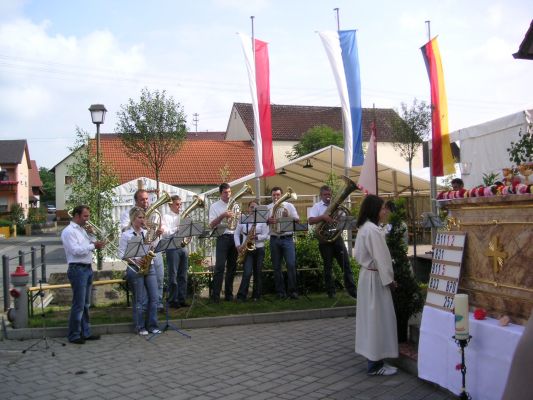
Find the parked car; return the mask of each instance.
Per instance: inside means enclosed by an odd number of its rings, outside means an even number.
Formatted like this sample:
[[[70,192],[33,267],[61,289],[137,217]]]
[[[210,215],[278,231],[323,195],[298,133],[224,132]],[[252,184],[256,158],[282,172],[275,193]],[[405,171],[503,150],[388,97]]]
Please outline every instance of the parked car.
[[[56,206],[54,205],[49,204],[45,207],[47,207],[47,212],[50,213],[55,213],[56,211]]]

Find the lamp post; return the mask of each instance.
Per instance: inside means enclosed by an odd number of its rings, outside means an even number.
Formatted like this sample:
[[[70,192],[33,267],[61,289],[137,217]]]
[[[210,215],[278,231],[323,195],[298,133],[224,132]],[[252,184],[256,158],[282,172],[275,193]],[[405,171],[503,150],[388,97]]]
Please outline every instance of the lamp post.
[[[96,158],[97,166],[96,164],[97,187],[97,223],[101,225],[101,214],[100,191],[100,125],[104,123],[105,117],[107,110],[103,104],[92,104],[89,108],[91,115],[92,122],[96,125]],[[102,270],[102,259],[101,252],[99,249],[97,252],[97,270]]]

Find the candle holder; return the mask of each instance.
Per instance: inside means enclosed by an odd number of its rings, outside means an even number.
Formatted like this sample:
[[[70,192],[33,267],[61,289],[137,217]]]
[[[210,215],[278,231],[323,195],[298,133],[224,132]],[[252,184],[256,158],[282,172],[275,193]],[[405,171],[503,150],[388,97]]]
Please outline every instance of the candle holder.
[[[466,375],[465,352],[465,348],[468,344],[472,336],[469,334],[467,339],[457,339],[455,335],[451,337],[455,340],[455,342],[460,346],[461,356],[461,365],[462,383],[461,392],[458,399],[465,399],[470,400],[471,396],[466,392]]]

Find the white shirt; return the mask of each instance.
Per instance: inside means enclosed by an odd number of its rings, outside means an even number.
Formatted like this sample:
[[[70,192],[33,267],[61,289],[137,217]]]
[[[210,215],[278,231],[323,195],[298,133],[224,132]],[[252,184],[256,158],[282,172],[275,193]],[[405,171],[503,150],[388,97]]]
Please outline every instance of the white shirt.
[[[141,234],[136,233],[134,229],[131,226],[123,232],[120,237],[119,243],[118,256],[121,259],[123,259],[125,253],[127,248],[128,243],[132,238],[140,236],[142,238],[146,234],[146,230],[144,229],[141,230]],[[143,258],[143,256],[138,257],[135,257],[132,259],[139,260]]]
[[[123,230],[129,227],[130,225],[130,218],[129,213],[131,209],[127,209],[121,214],[120,219],[120,229]]]
[[[65,228],[61,234],[61,239],[64,247],[67,260],[68,263],[76,263],[91,264],[92,262],[93,251],[95,247],[86,231],[79,225],[71,220],[69,225]]]
[[[255,234],[257,238],[254,245],[258,248],[264,247],[264,243],[267,238],[268,240],[269,234],[269,226],[265,223],[256,223],[256,230]],[[238,247],[241,245],[241,235],[247,236],[249,232],[252,228],[254,224],[238,224],[234,234],[234,238],[235,246]]]
[[[295,220],[299,220],[299,216],[295,207],[292,203],[287,202],[283,202],[280,206],[286,209],[289,215],[288,216],[293,218]],[[272,233],[272,229],[271,231],[271,235],[276,236],[280,236],[291,235],[294,233],[291,231],[284,232],[279,235],[275,233]],[[272,211],[274,204],[275,203],[271,203],[267,206],[269,210],[267,218],[270,218],[272,215]]]
[[[324,214],[327,209],[328,205],[327,205],[321,200],[313,205],[309,212],[309,217],[318,217]]]
[[[227,211],[228,204],[221,200],[218,200],[218,201],[212,204],[211,205],[209,209],[209,224],[216,219],[222,214]],[[226,228],[223,233],[224,234],[232,234],[235,232],[234,231]],[[225,222],[224,219],[221,223],[221,224]]]
[[[167,237],[175,234],[180,224],[181,218],[181,214],[173,212],[172,210],[168,210],[170,211],[162,217],[162,227],[164,231],[164,236]]]

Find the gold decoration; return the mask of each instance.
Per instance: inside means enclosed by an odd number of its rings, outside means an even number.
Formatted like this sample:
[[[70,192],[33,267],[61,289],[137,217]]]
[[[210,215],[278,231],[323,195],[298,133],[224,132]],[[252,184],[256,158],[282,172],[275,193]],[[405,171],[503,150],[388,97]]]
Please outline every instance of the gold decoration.
[[[452,217],[447,217],[446,222],[446,230],[449,231],[460,230],[461,226],[461,222],[458,218]]]
[[[495,235],[489,243],[488,250],[485,251],[485,255],[492,258],[493,270],[495,274],[500,272],[503,265],[504,259],[508,257],[508,253],[503,250],[503,245],[499,241],[499,237]]]

